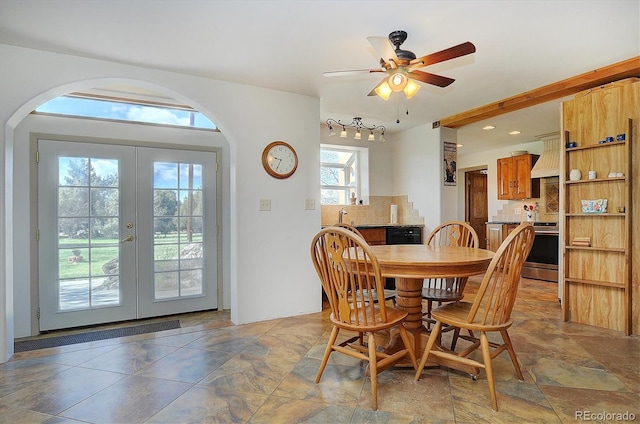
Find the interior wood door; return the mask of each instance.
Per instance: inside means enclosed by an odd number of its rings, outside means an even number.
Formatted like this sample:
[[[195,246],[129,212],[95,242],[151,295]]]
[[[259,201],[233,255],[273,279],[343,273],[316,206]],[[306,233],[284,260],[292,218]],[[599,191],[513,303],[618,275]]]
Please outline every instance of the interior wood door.
[[[481,171],[465,172],[465,188],[466,192],[465,221],[469,222],[476,232],[479,238],[480,248],[486,248],[486,223],[488,220],[488,202],[487,175]]]

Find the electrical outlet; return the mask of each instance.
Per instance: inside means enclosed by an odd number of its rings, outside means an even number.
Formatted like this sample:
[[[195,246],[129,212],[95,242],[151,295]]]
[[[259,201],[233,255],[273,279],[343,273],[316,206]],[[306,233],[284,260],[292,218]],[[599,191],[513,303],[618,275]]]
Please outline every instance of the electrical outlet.
[[[306,199],[305,202],[305,209],[308,210],[314,210],[315,208],[315,199]]]
[[[522,211],[522,209],[520,208],[515,208],[514,212],[516,215],[520,215]]]
[[[271,209],[271,199],[260,199],[259,208],[260,211],[270,211]]]

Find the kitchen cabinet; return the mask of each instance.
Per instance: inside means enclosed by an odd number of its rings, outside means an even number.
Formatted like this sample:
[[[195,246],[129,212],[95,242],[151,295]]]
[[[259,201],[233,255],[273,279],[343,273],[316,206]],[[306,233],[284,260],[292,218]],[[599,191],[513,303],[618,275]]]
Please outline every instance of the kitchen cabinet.
[[[576,141],[578,147],[566,148],[561,165],[562,200],[563,244],[563,310],[564,320],[622,331],[628,334],[639,334],[638,311],[634,312],[633,291],[637,297],[638,289],[633,267],[638,265],[638,253],[632,247],[638,231],[632,227],[632,217],[637,220],[637,199],[633,199],[633,180],[638,177],[638,165],[633,165],[632,147],[638,146],[638,123],[640,116],[640,82],[611,84],[565,102],[562,106],[562,129],[566,143]],[[582,179],[570,180],[571,170],[581,170]],[[595,170],[595,178],[586,177]],[[607,141],[606,137],[612,137],[614,141]],[[636,288],[631,286],[635,279]]]
[[[540,179],[531,179],[531,170],[535,163],[538,159],[540,155],[527,154],[497,159],[498,200],[518,200],[536,197],[540,197]]]
[[[487,223],[487,249],[496,252],[504,240],[519,224],[505,223]]]
[[[369,245],[402,244],[418,244],[422,243],[422,226],[377,226],[373,227],[363,226],[355,226]]]
[[[365,240],[370,245],[386,245],[386,229],[382,227],[370,228],[357,227],[360,232]]]

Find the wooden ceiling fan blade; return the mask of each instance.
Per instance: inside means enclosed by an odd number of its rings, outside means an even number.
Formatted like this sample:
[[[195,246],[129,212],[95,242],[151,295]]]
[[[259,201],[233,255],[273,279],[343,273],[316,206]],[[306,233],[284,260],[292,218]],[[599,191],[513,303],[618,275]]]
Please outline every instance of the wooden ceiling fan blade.
[[[417,58],[411,61],[406,70],[410,72],[421,67],[441,62],[459,57],[473,53],[476,51],[475,45],[470,42],[466,42],[447,49],[434,53]]]
[[[353,70],[333,71],[323,72],[323,76],[328,77],[345,76],[361,74],[368,73],[376,73],[385,72],[384,70],[380,69],[363,69],[361,70]]]
[[[450,78],[417,70],[412,71],[414,72],[407,73],[407,77],[411,79],[434,85],[441,87],[445,87],[453,83],[455,79]]]
[[[372,46],[380,56],[380,58],[386,62],[393,62],[398,65],[399,60],[395,52],[394,47],[389,40],[388,37],[383,37],[372,36],[366,38]],[[393,66],[394,68],[397,66]]]

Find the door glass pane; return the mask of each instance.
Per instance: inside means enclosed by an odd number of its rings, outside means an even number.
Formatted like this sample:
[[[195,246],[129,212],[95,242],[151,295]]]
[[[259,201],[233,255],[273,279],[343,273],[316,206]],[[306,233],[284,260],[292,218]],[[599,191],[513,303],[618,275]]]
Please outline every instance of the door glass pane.
[[[119,238],[119,194],[118,161],[113,159],[65,157],[59,157],[58,162],[59,177],[58,188],[58,276],[58,310],[64,311],[116,305],[121,305],[118,264],[120,251]]]
[[[203,254],[203,181],[202,177],[203,166],[199,164],[183,163],[154,162],[154,188],[153,192],[154,210],[154,300],[171,299],[192,296],[204,295],[203,282],[204,267]]]

